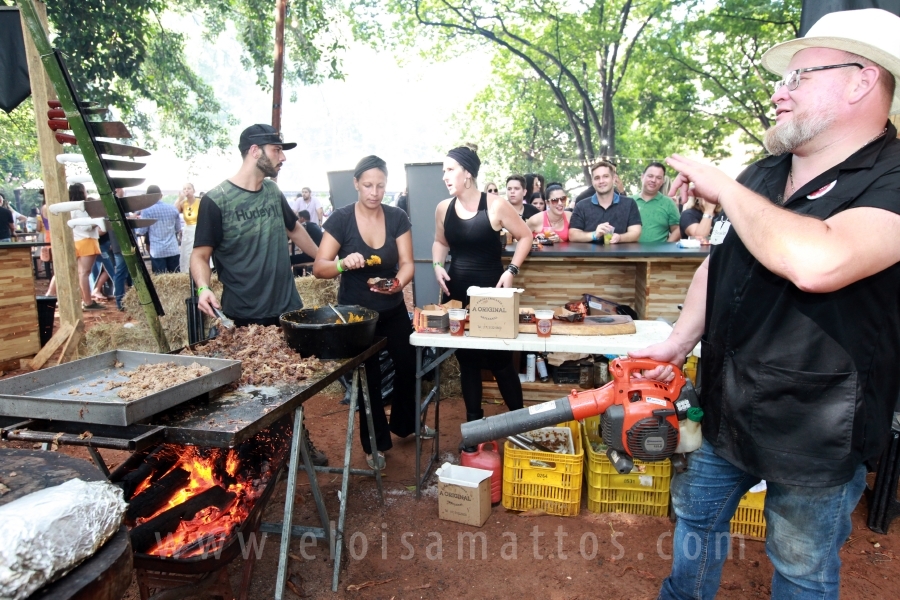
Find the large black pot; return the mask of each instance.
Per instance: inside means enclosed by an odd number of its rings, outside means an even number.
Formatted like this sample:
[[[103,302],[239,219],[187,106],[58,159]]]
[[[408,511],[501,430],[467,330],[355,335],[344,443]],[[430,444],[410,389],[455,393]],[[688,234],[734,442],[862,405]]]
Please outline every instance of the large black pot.
[[[329,306],[304,309],[281,314],[280,322],[286,341],[290,347],[305,357],[313,355],[321,359],[351,358],[360,354],[369,348],[373,342],[378,315],[376,311],[356,305],[339,305],[334,307],[349,321],[351,312],[354,316],[363,317],[363,321],[352,323],[340,323],[338,317]]]

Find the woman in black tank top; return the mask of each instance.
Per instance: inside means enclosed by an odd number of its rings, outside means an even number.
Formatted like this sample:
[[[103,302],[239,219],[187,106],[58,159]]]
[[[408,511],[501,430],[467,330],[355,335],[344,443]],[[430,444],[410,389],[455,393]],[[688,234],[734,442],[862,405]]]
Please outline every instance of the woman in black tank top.
[[[468,147],[460,147],[450,151],[444,162],[444,181],[453,197],[440,203],[436,212],[436,228],[433,255],[435,275],[446,299],[460,300],[465,307],[470,302],[465,290],[470,286],[491,287],[513,287],[513,278],[531,250],[532,236],[529,228],[509,203],[499,196],[479,192],[476,182],[480,162],[474,150]],[[482,367],[491,370],[497,381],[499,389],[509,409],[515,410],[523,407],[521,384],[510,352],[487,350],[461,350],[456,352],[460,368],[461,387],[466,407],[467,421],[483,418],[481,372]],[[501,260],[502,243],[500,236],[500,228],[506,228],[518,242],[510,267],[504,271]],[[453,258],[447,271],[443,266],[448,254]]]

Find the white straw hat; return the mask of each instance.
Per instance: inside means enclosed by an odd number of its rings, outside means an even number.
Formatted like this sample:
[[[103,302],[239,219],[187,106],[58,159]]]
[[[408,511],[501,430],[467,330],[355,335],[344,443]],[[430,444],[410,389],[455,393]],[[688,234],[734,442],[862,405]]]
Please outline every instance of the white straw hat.
[[[900,17],[885,10],[872,8],[834,12],[824,15],[811,27],[805,36],[775,45],[762,56],[762,65],[769,71],[780,76],[784,75],[794,54],[805,48],[829,48],[849,52],[866,58],[886,69],[895,76],[895,84],[900,78]],[[893,114],[900,113],[900,84],[896,85],[890,112]]]

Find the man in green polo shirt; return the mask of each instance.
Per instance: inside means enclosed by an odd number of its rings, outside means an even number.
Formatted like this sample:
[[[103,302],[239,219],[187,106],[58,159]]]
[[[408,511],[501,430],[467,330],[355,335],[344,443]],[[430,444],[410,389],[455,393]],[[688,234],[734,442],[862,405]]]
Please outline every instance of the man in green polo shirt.
[[[645,169],[641,179],[642,190],[636,201],[640,214],[643,228],[638,242],[643,243],[677,242],[680,238],[680,216],[674,201],[660,191],[665,179],[666,172],[664,165],[658,162],[652,162]]]

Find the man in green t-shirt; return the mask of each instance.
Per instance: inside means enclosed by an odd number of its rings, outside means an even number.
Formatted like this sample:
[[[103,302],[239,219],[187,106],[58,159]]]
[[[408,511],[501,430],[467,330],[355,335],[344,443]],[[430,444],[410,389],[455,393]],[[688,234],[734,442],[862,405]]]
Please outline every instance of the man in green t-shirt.
[[[305,254],[316,256],[317,248],[275,182],[268,178],[276,177],[286,158],[283,151],[296,147],[297,143],[284,143],[280,133],[269,125],[257,124],[247,128],[241,134],[239,148],[243,162],[238,172],[201,197],[190,267],[198,292],[198,306],[202,312],[215,318],[214,310],[219,308],[240,327],[249,325],[278,326],[281,313],[302,308],[303,304],[295,287],[287,241],[289,237]],[[211,274],[210,257],[214,262],[218,276],[224,287],[221,305],[209,287]],[[314,463],[320,466],[327,465],[327,457],[313,446],[307,434],[308,447]]]
[[[677,208],[673,200],[663,194],[660,190],[665,181],[666,171],[664,165],[658,162],[652,162],[645,169],[641,178],[642,190],[640,195],[636,199],[643,227],[638,242],[644,243],[677,242],[680,238],[680,216]]]

